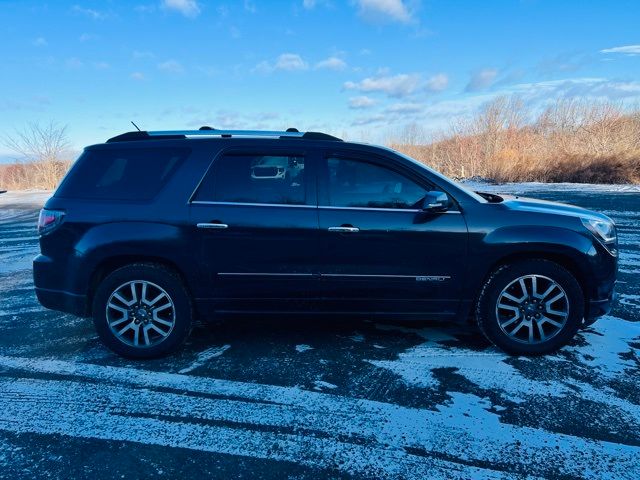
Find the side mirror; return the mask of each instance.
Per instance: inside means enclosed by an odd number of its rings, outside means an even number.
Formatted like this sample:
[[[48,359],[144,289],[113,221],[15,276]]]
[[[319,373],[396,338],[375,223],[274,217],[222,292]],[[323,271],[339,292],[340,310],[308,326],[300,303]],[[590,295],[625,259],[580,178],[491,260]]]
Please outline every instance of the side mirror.
[[[444,212],[448,210],[449,206],[449,198],[446,193],[439,191],[428,191],[425,195],[422,201],[422,210],[429,212]]]

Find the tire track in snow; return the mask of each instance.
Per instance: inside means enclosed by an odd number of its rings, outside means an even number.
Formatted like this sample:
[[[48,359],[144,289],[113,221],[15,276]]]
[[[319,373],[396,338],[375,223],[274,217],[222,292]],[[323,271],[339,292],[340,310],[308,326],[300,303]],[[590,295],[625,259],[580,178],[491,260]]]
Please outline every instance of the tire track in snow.
[[[352,474],[422,478],[468,478],[499,477],[503,474],[568,475],[584,477],[640,478],[640,447],[590,440],[543,430],[500,423],[499,416],[486,410],[492,406],[474,395],[452,393],[453,403],[441,407],[437,412],[307,391],[292,387],[280,387],[90,364],[1,356],[0,368],[55,376],[49,380],[0,378],[0,398],[5,406],[0,412],[0,429],[19,433],[64,434],[76,437],[128,441],[279,460],[288,460],[308,466],[319,467],[334,465],[340,470]]]

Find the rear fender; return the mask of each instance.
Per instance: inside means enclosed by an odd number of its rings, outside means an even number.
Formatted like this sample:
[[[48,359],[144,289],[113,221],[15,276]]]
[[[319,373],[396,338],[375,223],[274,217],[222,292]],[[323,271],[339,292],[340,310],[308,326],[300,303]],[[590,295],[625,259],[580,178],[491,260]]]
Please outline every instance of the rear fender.
[[[157,258],[177,267],[180,273],[186,280],[190,289],[198,283],[191,274],[193,263],[193,249],[188,248],[187,239],[181,228],[165,224],[149,222],[117,222],[99,225],[86,232],[76,244],[74,259],[77,269],[74,271],[83,272],[77,276],[74,290],[86,294],[93,274],[100,265],[111,258],[120,257],[138,258],[142,261],[147,258]]]

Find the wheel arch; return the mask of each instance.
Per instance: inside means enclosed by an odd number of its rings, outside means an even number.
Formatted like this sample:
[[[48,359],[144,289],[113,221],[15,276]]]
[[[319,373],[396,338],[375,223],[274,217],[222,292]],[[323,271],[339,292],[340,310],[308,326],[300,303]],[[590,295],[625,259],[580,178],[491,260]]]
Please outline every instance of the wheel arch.
[[[495,260],[483,277],[472,304],[471,311],[473,311],[478,301],[482,287],[496,270],[503,266],[526,260],[531,260],[538,259],[551,261],[561,266],[574,276],[582,290],[586,309],[588,306],[590,295],[588,276],[587,272],[581,267],[579,262],[566,253],[533,250],[509,253]]]
[[[91,315],[91,312],[94,296],[100,282],[110,274],[122,267],[135,264],[150,264],[159,265],[170,270],[180,278],[187,292],[193,301],[194,297],[186,276],[178,266],[171,261],[161,257],[140,255],[118,255],[103,259],[93,270],[89,280],[87,292],[87,315]]]

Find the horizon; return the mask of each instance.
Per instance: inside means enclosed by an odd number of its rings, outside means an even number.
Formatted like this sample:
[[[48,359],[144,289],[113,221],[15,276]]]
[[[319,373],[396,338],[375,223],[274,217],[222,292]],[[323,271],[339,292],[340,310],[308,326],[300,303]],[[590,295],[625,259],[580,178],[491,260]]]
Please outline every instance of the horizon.
[[[340,2],[317,0],[218,3],[192,0],[157,0],[133,4],[113,2],[65,2],[41,5],[37,2],[2,2],[4,41],[0,46],[5,72],[0,78],[0,134],[7,135],[31,122],[66,124],[74,151],[132,129],[131,120],[145,130],[194,129],[206,124],[216,128],[317,130],[353,139],[379,142],[411,123],[432,134],[474,114],[484,103],[502,95],[518,95],[532,112],[562,97],[634,105],[640,100],[640,42],[636,31],[640,7],[631,1],[594,3],[535,1],[497,1],[490,8],[474,2],[375,0]],[[0,146],[0,163],[13,155]]]

